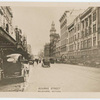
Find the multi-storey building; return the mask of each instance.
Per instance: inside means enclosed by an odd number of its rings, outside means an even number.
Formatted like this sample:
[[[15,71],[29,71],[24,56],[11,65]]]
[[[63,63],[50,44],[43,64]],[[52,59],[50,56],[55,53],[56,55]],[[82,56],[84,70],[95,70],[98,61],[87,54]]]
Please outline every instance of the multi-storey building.
[[[4,67],[3,66],[3,61],[5,56],[15,51],[16,47],[15,35],[12,25],[12,19],[13,17],[10,7],[6,6],[1,6],[0,9],[0,81],[2,77],[2,71]]]
[[[0,9],[0,58],[4,57],[3,56],[8,54],[14,51],[16,46],[16,39],[15,36],[16,38],[14,30],[12,23],[13,15],[10,7],[6,6],[1,6]]]
[[[22,30],[18,28],[15,28],[16,38],[16,40],[17,44],[16,42],[17,47],[17,51],[23,55],[24,56],[25,54],[26,58],[28,53],[27,50],[27,41],[26,36],[22,34]]]
[[[73,54],[74,49],[77,50],[78,41],[77,40],[79,39],[76,39],[79,35],[79,32],[76,31],[80,31],[79,26],[80,28],[80,20],[79,16],[76,15],[80,14],[80,12],[84,11],[82,10],[81,10],[77,12],[77,9],[76,11],[72,10],[72,11],[67,10],[69,11],[65,11],[63,15],[61,17],[59,21],[60,21],[60,26],[61,40],[60,38],[61,44],[61,54],[62,58],[66,59],[67,57],[68,59],[69,54],[70,56],[72,52]],[[75,41],[73,44],[74,38],[75,40]],[[76,54],[75,52],[74,54]]]
[[[27,44],[27,50],[28,54],[29,54],[33,53],[31,51],[31,45],[29,44]]]
[[[62,16],[59,21],[60,21],[60,25],[61,33],[60,31],[61,35],[61,40],[60,38],[61,44],[61,55],[66,55],[68,51],[68,35],[67,22],[67,12],[69,11],[65,11],[65,12]]]
[[[59,38],[58,41],[56,43],[56,58],[60,58],[61,57],[60,52],[61,54],[61,42]]]
[[[69,45],[68,55],[72,56],[73,54],[73,52],[75,48],[73,47],[75,47],[74,36],[75,35],[74,30],[74,22],[72,23],[68,26],[69,35],[68,38],[69,38],[69,42],[68,45],[69,43],[68,47]]]
[[[48,42],[46,45],[45,43],[44,50],[44,57],[49,57],[50,55],[50,49],[49,51],[50,47],[50,44]]]
[[[18,45],[22,44],[22,33],[21,29],[20,29],[16,27],[15,29],[16,37],[16,41]]]
[[[25,52],[26,51],[27,53],[27,38],[24,34],[22,37],[22,44]]]
[[[100,27],[100,7],[91,7],[89,8],[82,13],[80,17],[81,23],[81,41],[80,46],[81,44],[80,48],[81,46],[80,50],[81,48],[81,55],[87,56],[91,56],[91,54],[95,55],[99,49],[98,48],[100,44],[100,33],[99,35],[100,31],[99,33]]]
[[[25,38],[25,41],[22,41],[22,31],[20,29],[16,28],[14,30],[12,22],[13,16],[11,8],[8,6],[0,6],[0,80],[2,75],[2,73],[3,67],[4,69],[3,65],[3,61],[4,61],[6,56],[13,53],[19,53],[23,55],[23,57],[28,59],[28,54],[26,48],[27,50],[27,46],[26,46],[22,44],[26,44],[27,42]],[[23,47],[25,46],[25,48]]]
[[[68,39],[69,37],[69,44],[68,42],[69,46],[69,49],[68,52],[69,50],[68,55],[70,57],[74,57],[72,56],[76,57],[77,56],[77,52],[81,51],[80,50],[80,24],[81,26],[80,21],[80,16],[81,15],[77,16],[74,20],[68,27],[68,30],[69,34],[68,32],[69,36]]]
[[[68,25],[66,29],[68,30],[68,36],[67,36],[62,39],[63,35],[66,31],[65,29],[64,32],[62,32],[64,28],[61,28],[61,49],[62,47],[62,43],[64,46],[64,42],[62,42],[62,41],[68,38],[68,48],[69,48],[67,53],[67,57],[70,58],[77,58],[81,59],[85,58],[85,60],[87,59],[91,59],[92,57],[92,60],[98,57],[100,52],[99,47],[100,49],[100,7],[90,7],[87,9],[82,13],[75,18],[72,23]],[[61,22],[63,21],[61,20],[60,20]],[[63,18],[66,16],[62,17]],[[62,23],[61,25],[63,25]]]
[[[0,27],[1,27],[5,30],[3,31],[7,31],[5,32],[10,35],[13,39],[15,39],[15,35],[14,30],[12,23],[13,16],[11,8],[8,6],[1,6],[0,9]]]

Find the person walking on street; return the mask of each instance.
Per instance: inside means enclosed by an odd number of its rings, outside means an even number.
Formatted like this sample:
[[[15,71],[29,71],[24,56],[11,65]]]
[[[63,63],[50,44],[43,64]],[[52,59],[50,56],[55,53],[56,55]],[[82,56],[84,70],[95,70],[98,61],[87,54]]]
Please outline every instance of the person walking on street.
[[[34,65],[34,59],[33,61],[33,67]]]
[[[35,60],[38,65],[38,59],[35,59]]]

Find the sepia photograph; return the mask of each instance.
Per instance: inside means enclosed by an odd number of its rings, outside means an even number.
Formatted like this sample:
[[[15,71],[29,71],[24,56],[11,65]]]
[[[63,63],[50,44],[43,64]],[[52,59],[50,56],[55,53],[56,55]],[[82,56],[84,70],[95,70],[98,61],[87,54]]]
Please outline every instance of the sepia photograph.
[[[12,93],[17,92],[25,93],[29,92],[33,93],[60,93],[58,94],[64,93],[73,92],[71,93],[82,92],[91,92],[100,93],[100,6],[92,5],[95,3],[66,3],[68,2],[62,3],[37,3],[31,2],[33,3],[25,3],[25,5],[16,3],[8,4],[4,3],[2,6],[0,3],[0,92],[7,92]]]

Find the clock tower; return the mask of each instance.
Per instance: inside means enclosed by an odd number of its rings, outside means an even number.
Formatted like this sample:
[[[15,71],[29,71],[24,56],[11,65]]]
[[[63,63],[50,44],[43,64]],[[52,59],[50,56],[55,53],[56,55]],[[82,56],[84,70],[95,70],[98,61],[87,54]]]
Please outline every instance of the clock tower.
[[[52,42],[56,33],[55,25],[54,22],[52,22],[50,32],[50,42]]]

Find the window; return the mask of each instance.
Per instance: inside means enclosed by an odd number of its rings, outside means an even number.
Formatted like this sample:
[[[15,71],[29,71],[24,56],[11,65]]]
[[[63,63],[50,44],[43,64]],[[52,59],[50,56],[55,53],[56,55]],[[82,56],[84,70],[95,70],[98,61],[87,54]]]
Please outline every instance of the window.
[[[0,24],[2,24],[2,16],[0,12]]]
[[[82,28],[84,28],[84,21],[82,21]]]
[[[83,45],[84,48],[87,48],[87,40],[84,40]]]
[[[81,49],[83,49],[83,41],[81,41]]]
[[[79,49],[79,42],[77,45],[78,51]]]
[[[89,29],[89,35],[92,33],[91,28],[90,26]]]
[[[75,41],[76,39],[76,34],[75,36]]]
[[[93,27],[93,33],[97,32],[96,31],[96,24],[94,24]]]
[[[73,37],[73,41],[72,42],[74,41],[74,35]]]
[[[85,38],[88,34],[88,31],[89,30],[85,29]]]
[[[84,38],[84,31],[82,31],[81,34],[81,38]]]
[[[3,28],[5,28],[5,17],[3,20]]]
[[[89,25],[93,24],[92,23],[91,14],[89,17]]]
[[[96,46],[96,37],[94,37],[93,40],[93,46]]]
[[[93,14],[93,21],[97,20],[96,19],[96,10]]]
[[[86,28],[88,25],[88,18],[86,18],[85,22],[86,20]]]
[[[74,27],[74,31],[76,32],[76,27]]]
[[[78,24],[78,32],[80,28],[80,24]]]
[[[92,45],[92,39],[91,38],[87,40],[87,46],[89,49]]]
[[[75,48],[76,51],[76,44],[74,44]]]
[[[78,40],[80,37],[79,32],[78,34]]]
[[[100,34],[100,26],[98,29],[98,33]]]
[[[10,25],[6,24],[6,31],[9,32],[9,26]]]

